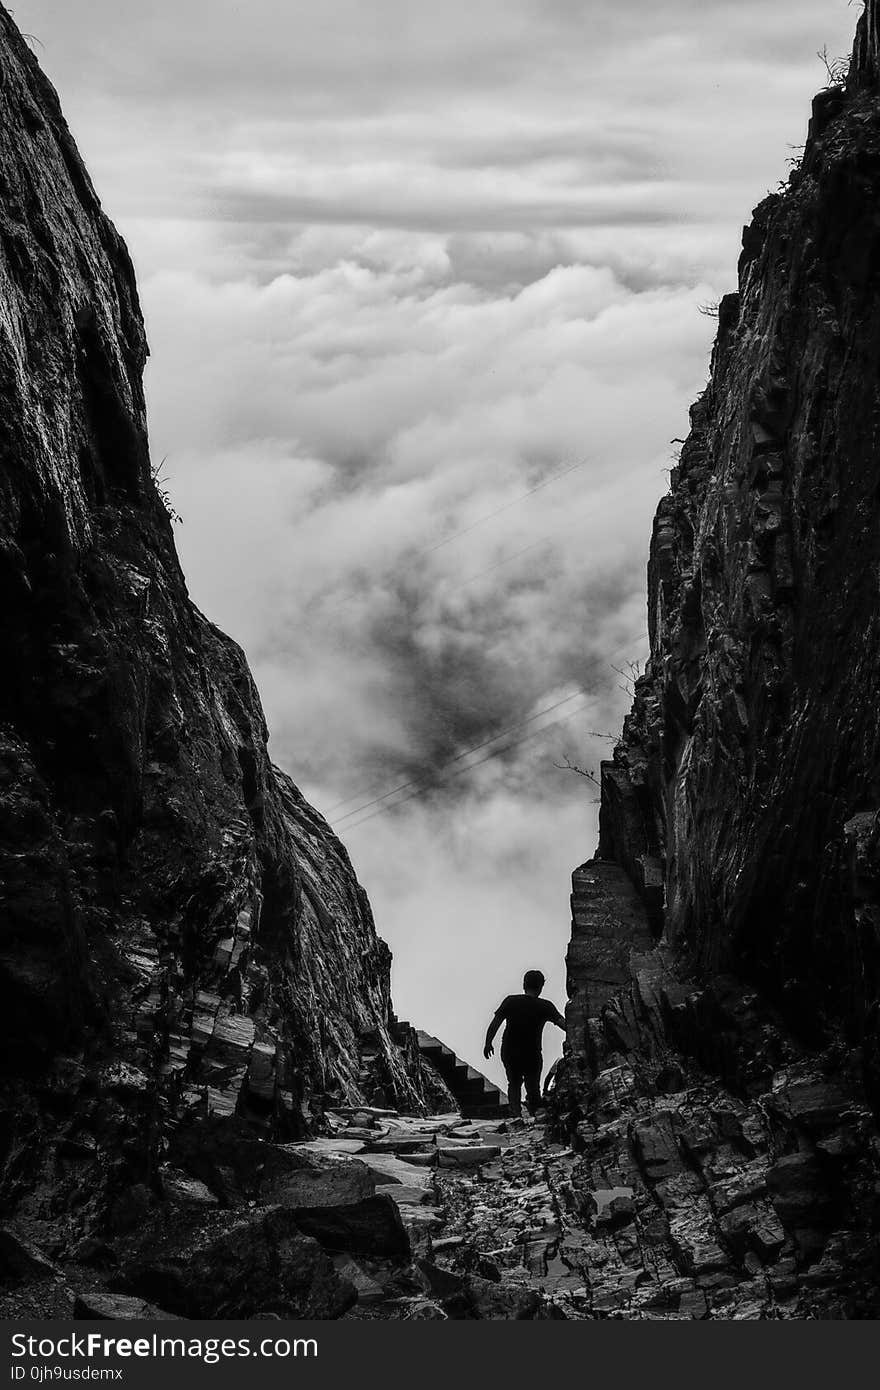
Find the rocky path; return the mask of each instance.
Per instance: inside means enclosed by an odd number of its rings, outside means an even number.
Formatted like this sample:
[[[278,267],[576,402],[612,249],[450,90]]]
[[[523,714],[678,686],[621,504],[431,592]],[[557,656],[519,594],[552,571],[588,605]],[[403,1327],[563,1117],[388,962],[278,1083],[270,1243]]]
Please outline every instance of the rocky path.
[[[869,1117],[846,1088],[800,1066],[778,1072],[772,1090],[755,1101],[739,1099],[699,1073],[664,1069],[665,1095],[636,1067],[616,1062],[590,1082],[581,1117],[573,1127],[559,1097],[553,1123],[463,1119],[457,1112],[418,1118],[374,1108],[329,1111],[327,1135],[280,1146],[254,1138],[240,1122],[222,1117],[176,1134],[161,1176],[161,1196],[138,1193],[138,1224],[105,1239],[49,1240],[47,1224],[0,1228],[0,1310],[5,1317],[303,1317],[365,1319],[785,1319],[871,1317],[876,1284],[869,1226],[852,1204],[856,1193],[867,1213],[880,1190],[877,1147]],[[572,1146],[559,1140],[564,1115]]]
[[[336,1266],[358,1288],[359,1302],[345,1315],[350,1318],[411,1319],[523,1319],[585,1316],[584,1282],[560,1257],[570,1222],[561,1209],[554,1186],[573,1158],[571,1151],[547,1138],[543,1125],[501,1120],[466,1120],[454,1113],[413,1120],[387,1111],[365,1110],[330,1116],[337,1133],[302,1146],[304,1150],[364,1164],[375,1177],[377,1194],[387,1195],[397,1207],[410,1239],[412,1261],[406,1270],[391,1270],[387,1263],[343,1256]]]
[[[464,1121],[452,1114],[417,1121],[381,1112],[362,1112],[333,1137],[312,1142],[307,1149],[365,1164],[398,1207],[410,1238],[413,1259],[409,1270],[392,1272],[380,1262],[345,1257],[337,1266],[359,1288],[359,1303],[345,1316],[379,1318],[593,1319],[598,1318],[675,1319],[763,1316],[770,1302],[767,1284],[753,1280],[761,1261],[744,1270],[744,1289],[729,1256],[705,1238],[693,1262],[705,1216],[688,1180],[678,1183],[684,1200],[675,1242],[657,1193],[634,1157],[627,1124],[607,1127],[590,1152],[579,1140],[580,1153],[555,1139],[545,1124]],[[606,1109],[625,1098],[629,1076],[615,1068],[599,1079],[597,1094]],[[769,1248],[779,1249],[785,1235],[769,1208],[759,1217],[749,1212]]]
[[[0,1315],[7,1317],[135,1318],[292,1317],[391,1319],[500,1319],[557,1316],[551,1266],[560,1230],[545,1170],[544,1150],[562,1156],[562,1145],[548,1145],[542,1131],[497,1120],[465,1120],[457,1111],[423,1118],[366,1107],[326,1112],[327,1135],[282,1146],[258,1139],[236,1117],[216,1117],[175,1131],[154,1190],[130,1189],[102,1238],[83,1237],[34,1210],[28,1218],[0,1228]]]
[[[876,1219],[880,1194],[880,1145],[872,1117],[836,1055],[805,1055],[733,990],[725,1001],[682,994],[654,956],[643,957],[628,994],[615,994],[589,1026],[596,1073],[571,1050],[546,1123],[464,1118],[457,1112],[418,1117],[368,1106],[328,1109],[322,1136],[284,1145],[261,1139],[240,1118],[217,1116],[174,1128],[152,1185],[125,1186],[104,1213],[87,1207],[88,1175],[73,1178],[65,1211],[57,1210],[58,1182],[0,1233],[0,1315],[8,1317],[191,1317],[402,1319],[804,1319],[877,1317]],[[688,1033],[711,1016],[713,1037],[723,1037],[730,1086],[670,1044],[662,1014]],[[94,1159],[59,1157],[71,1170]]]
[[[852,1194],[863,1193],[868,1209],[878,1188],[878,1152],[869,1115],[850,1090],[802,1063],[778,1071],[769,1092],[753,1101],[738,1098],[695,1069],[665,1069],[665,1095],[635,1067],[620,1062],[603,1070],[590,1085],[585,1115],[571,1133],[574,1148],[554,1137],[552,1126],[508,1121],[464,1121],[451,1114],[418,1121],[380,1112],[337,1117],[338,1134],[316,1142],[323,1151],[364,1163],[399,1210],[410,1237],[411,1263],[390,1280],[380,1267],[356,1260],[346,1262],[345,1274],[359,1287],[360,1299],[345,1316],[391,1318],[734,1319],[823,1319],[873,1316],[875,1279],[871,1237],[856,1216]]]

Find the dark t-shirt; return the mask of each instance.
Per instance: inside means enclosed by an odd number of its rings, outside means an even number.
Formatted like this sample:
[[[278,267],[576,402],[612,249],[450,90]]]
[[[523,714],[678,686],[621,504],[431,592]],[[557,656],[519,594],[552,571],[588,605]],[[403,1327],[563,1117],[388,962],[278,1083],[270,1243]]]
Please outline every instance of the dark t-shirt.
[[[504,1020],[506,1024],[502,1040],[501,1053],[502,1058],[531,1059],[541,1057],[541,1038],[544,1024],[551,1021],[564,1021],[556,1008],[549,1000],[525,994],[507,996],[496,1011],[495,1020]]]

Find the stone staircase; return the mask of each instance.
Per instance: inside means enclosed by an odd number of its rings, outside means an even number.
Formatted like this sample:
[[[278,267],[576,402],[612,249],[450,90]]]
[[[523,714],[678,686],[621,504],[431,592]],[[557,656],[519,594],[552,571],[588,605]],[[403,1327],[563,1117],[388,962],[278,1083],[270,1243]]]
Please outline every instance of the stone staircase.
[[[473,1119],[491,1119],[505,1117],[508,1113],[508,1103],[506,1094],[479,1072],[461,1059],[441,1041],[422,1030],[416,1029],[420,1053],[435,1069],[456,1099],[463,1116]],[[395,1027],[401,1034],[412,1026],[406,1022],[398,1022]]]

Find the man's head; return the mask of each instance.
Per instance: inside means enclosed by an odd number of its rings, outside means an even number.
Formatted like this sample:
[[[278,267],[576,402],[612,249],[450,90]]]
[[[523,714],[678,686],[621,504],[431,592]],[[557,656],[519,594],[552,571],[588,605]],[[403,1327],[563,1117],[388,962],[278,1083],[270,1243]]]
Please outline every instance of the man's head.
[[[535,995],[540,995],[545,982],[545,978],[542,972],[538,970],[528,970],[523,977],[523,989],[525,993]]]

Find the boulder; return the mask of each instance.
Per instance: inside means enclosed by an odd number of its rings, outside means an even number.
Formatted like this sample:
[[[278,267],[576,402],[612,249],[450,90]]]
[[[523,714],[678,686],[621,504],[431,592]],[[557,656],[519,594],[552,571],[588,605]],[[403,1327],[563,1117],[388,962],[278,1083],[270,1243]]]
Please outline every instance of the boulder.
[[[172,1139],[169,1157],[173,1166],[198,1180],[227,1207],[239,1207],[255,1201],[263,1205],[279,1205],[317,1207],[357,1201],[374,1194],[375,1180],[365,1167],[350,1160],[350,1152],[364,1147],[359,1141],[319,1140],[303,1145],[276,1145],[261,1139],[239,1118],[214,1116],[181,1128]],[[196,1189],[189,1188],[191,1198]]]
[[[307,1158],[311,1156],[334,1156],[345,1155],[349,1156],[363,1152],[366,1145],[365,1139],[349,1137],[346,1131],[336,1136],[320,1137],[292,1145],[284,1146],[289,1152],[298,1153]]]
[[[500,1154],[501,1150],[499,1146],[487,1145],[445,1145],[438,1148],[438,1163],[441,1168],[452,1168],[473,1167],[492,1160]]]
[[[268,1180],[261,1186],[260,1197],[262,1201],[298,1209],[348,1206],[372,1197],[376,1187],[375,1175],[358,1160],[323,1158]]]
[[[177,1170],[171,1170],[162,1173],[162,1187],[165,1198],[174,1205],[212,1207],[218,1205],[218,1198],[204,1182]]]
[[[757,1256],[763,1264],[772,1263],[782,1250],[786,1239],[785,1232],[773,1207],[768,1202],[739,1206],[719,1219],[719,1228],[726,1244],[738,1257],[744,1259],[749,1252]]]
[[[433,1135],[417,1134],[392,1134],[371,1141],[369,1147],[371,1152],[379,1154],[412,1154],[429,1152],[433,1150]]]
[[[413,1266],[413,1271],[420,1285],[428,1296],[439,1299],[450,1298],[460,1294],[464,1289],[465,1281],[463,1276],[441,1267],[427,1259],[415,1259]]]
[[[358,1298],[355,1287],[339,1275],[327,1253],[317,1241],[302,1230],[293,1212],[276,1206],[247,1219],[223,1219],[224,1213],[214,1213],[208,1221],[177,1221],[173,1235],[166,1230],[149,1237],[138,1257],[124,1270],[120,1281],[123,1291],[151,1301],[184,1317],[237,1319],[275,1315],[281,1318],[333,1319],[342,1315]]]
[[[604,1214],[612,1228],[617,1228],[628,1224],[635,1219],[635,1205],[631,1196],[620,1196],[613,1199],[608,1203]]]
[[[386,1195],[379,1194],[345,1204],[305,1206],[286,1208],[302,1230],[328,1249],[406,1261],[410,1255],[410,1242],[397,1205]]]
[[[461,1235],[442,1237],[432,1242],[432,1249],[434,1253],[440,1253],[457,1249],[465,1243],[465,1237]]]
[[[431,1203],[433,1195],[431,1191],[423,1186],[415,1186],[392,1183],[387,1185],[378,1185],[376,1189],[377,1193],[387,1195],[397,1206],[417,1206]]]
[[[73,1319],[106,1320],[178,1320],[175,1314],[169,1313],[137,1296],[99,1292],[91,1292],[78,1294],[74,1302]]]
[[[779,1086],[764,1099],[768,1107],[780,1116],[794,1121],[812,1133],[826,1131],[841,1123],[843,1119],[855,1114],[864,1113],[864,1107],[858,1105],[852,1093],[838,1083],[821,1077],[812,1076],[789,1081]]]
[[[363,1164],[375,1177],[379,1184],[397,1183],[408,1186],[418,1186],[431,1191],[433,1187],[432,1174],[426,1165],[419,1165],[391,1154],[382,1154],[368,1153],[357,1161]]]
[[[798,1152],[781,1157],[767,1172],[767,1182],[773,1206],[782,1224],[787,1228],[814,1225],[816,1217],[827,1210],[830,1198],[823,1170],[815,1157],[808,1153]]]
[[[682,1172],[683,1162],[669,1114],[661,1113],[633,1125],[633,1137],[635,1149],[642,1169],[648,1181],[654,1183],[674,1176]]]
[[[541,1297],[535,1290],[511,1284],[496,1283],[475,1275],[470,1275],[465,1280],[462,1290],[442,1299],[443,1307],[449,1317],[458,1320],[530,1320],[536,1317],[541,1307]]]

